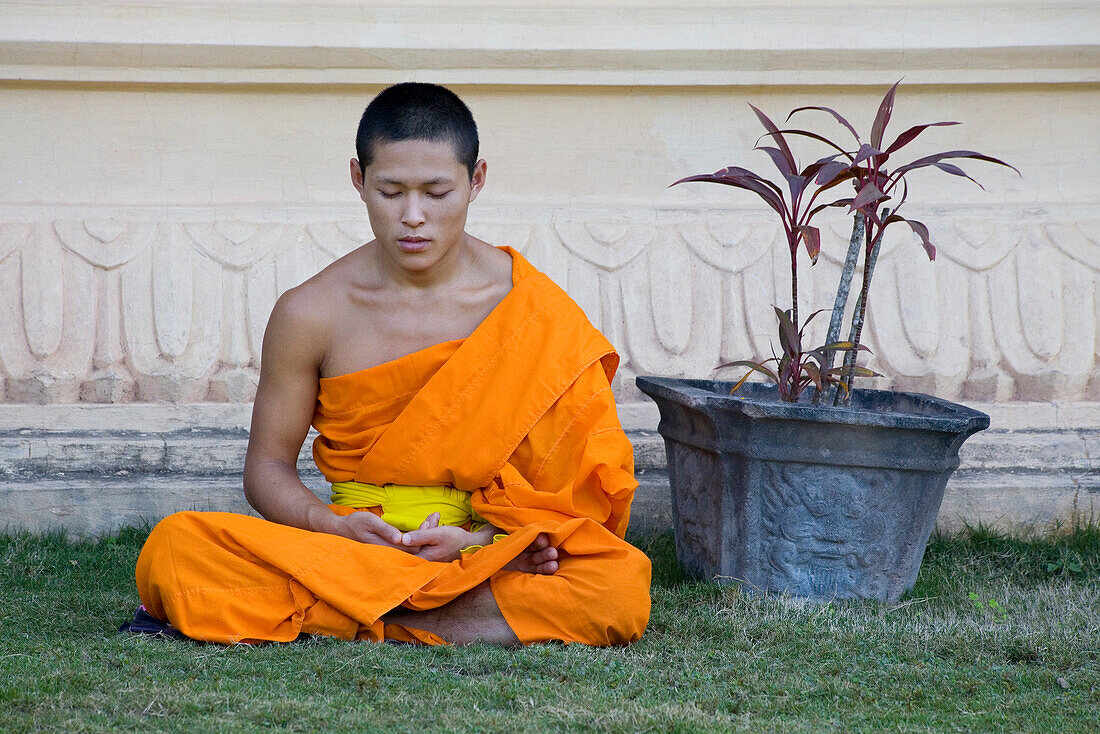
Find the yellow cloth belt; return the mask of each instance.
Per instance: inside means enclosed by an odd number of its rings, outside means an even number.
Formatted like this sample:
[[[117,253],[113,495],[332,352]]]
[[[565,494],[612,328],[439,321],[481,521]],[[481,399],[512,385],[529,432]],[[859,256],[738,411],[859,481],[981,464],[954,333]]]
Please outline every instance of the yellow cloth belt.
[[[332,484],[331,503],[355,508],[382,507],[382,520],[404,532],[417,530],[426,517],[434,512],[440,513],[440,525],[461,526],[469,522],[475,532],[487,523],[472,510],[469,493],[446,486],[417,486],[392,484],[380,485],[348,481]]]

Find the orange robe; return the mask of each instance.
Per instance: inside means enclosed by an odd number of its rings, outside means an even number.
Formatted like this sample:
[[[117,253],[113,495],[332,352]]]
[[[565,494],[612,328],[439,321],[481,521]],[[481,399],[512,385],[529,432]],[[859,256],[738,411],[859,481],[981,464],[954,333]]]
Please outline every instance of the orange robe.
[[[234,514],[186,512],[167,517],[153,529],[137,565],[137,587],[148,611],[193,638],[219,642],[294,640],[301,632],[378,641],[389,638],[435,644],[445,642],[431,633],[381,621],[381,615],[399,606],[415,611],[437,608],[487,580],[506,621],[524,644],[553,640],[600,645],[625,644],[641,637],[649,618],[649,558],[623,540],[635,487],[632,448],[619,424],[610,384],[619,360],[612,347],[562,290],[510,248],[502,248],[513,256],[513,289],[468,338],[439,344],[367,370],[321,380],[314,424],[320,434],[314,445],[314,458],[329,482],[354,481],[377,484],[448,485],[469,493],[474,511],[509,536],[449,563],[427,561],[401,551]],[[544,531],[562,554],[555,575],[537,575],[502,569]]]

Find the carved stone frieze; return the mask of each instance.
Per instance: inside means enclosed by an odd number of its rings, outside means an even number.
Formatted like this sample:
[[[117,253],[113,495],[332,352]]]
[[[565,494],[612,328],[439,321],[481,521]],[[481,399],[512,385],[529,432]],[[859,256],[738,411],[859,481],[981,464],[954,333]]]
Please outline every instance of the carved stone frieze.
[[[5,402],[249,401],[254,395],[263,329],[277,296],[370,237],[368,223],[320,216],[313,222],[143,220],[121,213],[115,218],[0,221],[0,394]],[[869,364],[888,377],[878,385],[928,391],[952,400],[1100,400],[1097,355],[1100,345],[1097,222],[1072,217],[1014,221],[942,211],[933,230],[941,257],[933,264],[900,228],[885,243],[876,273],[865,340],[874,352]],[[702,210],[646,219],[605,212],[559,222],[539,213],[470,219],[471,232],[496,243],[513,245],[567,289],[622,353],[620,398],[637,399],[630,377],[642,373],[707,377],[723,361],[770,356],[776,328],[770,305],[785,304],[790,268],[777,229],[759,213]],[[847,226],[839,217],[818,265],[801,267],[801,312],[831,305]],[[814,340],[823,338],[822,318]]]

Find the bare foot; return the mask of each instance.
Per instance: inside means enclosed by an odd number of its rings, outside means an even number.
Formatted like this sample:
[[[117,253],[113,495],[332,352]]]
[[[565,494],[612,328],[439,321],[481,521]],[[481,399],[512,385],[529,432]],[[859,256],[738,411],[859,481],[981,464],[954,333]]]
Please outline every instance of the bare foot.
[[[417,629],[433,632],[452,644],[463,645],[475,643],[486,643],[507,646],[520,645],[520,640],[506,622],[492,593],[490,583],[486,581],[445,605],[431,610],[416,612],[400,607],[385,614],[382,618],[386,623],[396,623]]]
[[[503,569],[535,574],[552,575],[559,569],[558,559],[559,555],[558,549],[550,545],[549,539],[546,534],[540,533],[524,552],[507,564]]]

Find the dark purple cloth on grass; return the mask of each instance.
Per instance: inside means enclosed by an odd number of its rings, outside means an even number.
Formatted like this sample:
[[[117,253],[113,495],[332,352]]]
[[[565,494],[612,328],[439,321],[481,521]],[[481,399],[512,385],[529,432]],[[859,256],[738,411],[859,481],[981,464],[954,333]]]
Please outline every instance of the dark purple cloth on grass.
[[[147,612],[145,607],[142,605],[137,608],[131,621],[123,623],[119,628],[119,632],[157,636],[173,639],[190,639],[169,624],[154,617]]]

